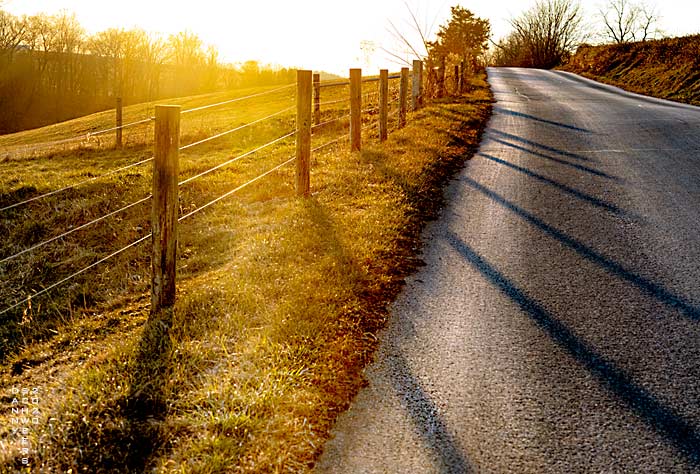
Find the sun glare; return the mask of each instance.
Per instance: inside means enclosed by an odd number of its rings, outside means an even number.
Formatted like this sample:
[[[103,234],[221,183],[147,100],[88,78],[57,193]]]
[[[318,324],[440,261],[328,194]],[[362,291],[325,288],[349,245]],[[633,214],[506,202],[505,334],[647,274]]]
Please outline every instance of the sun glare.
[[[407,3],[400,0],[356,0],[352,2],[329,0],[267,0],[223,2],[213,0],[187,1],[149,1],[123,0],[119,2],[96,2],[92,0],[6,0],[3,7],[15,14],[57,13],[61,11],[75,12],[80,22],[91,34],[109,28],[141,28],[149,32],[167,35],[187,30],[196,34],[206,43],[216,46],[224,62],[241,62],[252,59],[268,64],[324,70],[345,75],[349,67],[380,68],[399,68],[381,48],[395,49],[395,39],[387,32],[390,20],[410,35],[413,31],[407,5],[418,14],[417,20],[425,29],[436,28],[448,15],[451,4],[460,4],[480,17],[490,19],[494,38],[500,38],[511,30],[507,20],[518,15],[535,1],[504,0],[495,2],[428,0],[414,0]],[[696,20],[700,15],[700,3],[687,0],[669,0],[660,5],[662,31],[669,35],[693,34],[699,31]],[[599,3],[595,0],[582,0],[582,6],[589,16],[595,15]],[[367,44],[374,53],[368,54]]]

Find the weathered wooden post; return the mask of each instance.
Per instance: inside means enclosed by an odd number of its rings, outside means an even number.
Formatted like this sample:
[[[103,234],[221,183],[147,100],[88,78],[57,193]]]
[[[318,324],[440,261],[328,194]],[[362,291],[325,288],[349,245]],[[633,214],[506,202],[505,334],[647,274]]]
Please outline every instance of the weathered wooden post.
[[[298,196],[308,197],[310,194],[310,170],[311,148],[311,125],[312,93],[312,71],[306,70],[297,70],[297,114],[296,161],[296,187]]]
[[[389,88],[388,69],[380,69],[379,96],[379,128],[380,142],[386,141],[388,136],[388,98]]]
[[[362,100],[361,96],[362,92],[362,71],[358,68],[352,68],[350,72],[350,134],[351,152],[357,151],[361,151],[361,112]]]
[[[412,100],[412,110],[418,110],[422,104],[422,78],[423,74],[422,67],[422,61],[418,60],[414,60],[413,63]]]
[[[320,100],[320,74],[316,72],[313,76],[313,91],[314,113],[314,125],[319,125],[321,121]]]
[[[178,162],[181,106],[155,106],[155,145],[152,200],[152,283],[151,316],[157,315],[163,310],[170,309],[175,304],[176,284],[176,270],[178,203]]]
[[[460,85],[459,89],[460,93],[464,93],[465,91],[465,66],[466,64],[464,60],[460,62],[460,72],[459,81]]]
[[[406,66],[401,69],[400,86],[399,109],[399,128],[403,128],[406,124],[407,106],[408,91],[409,77],[409,70]]]
[[[444,98],[446,91],[445,81],[446,77],[446,60],[444,56],[440,58],[438,70],[438,98]]]
[[[116,148],[121,149],[123,145],[122,140],[122,130],[123,118],[122,111],[123,113],[122,106],[123,108],[122,97],[116,99]]]

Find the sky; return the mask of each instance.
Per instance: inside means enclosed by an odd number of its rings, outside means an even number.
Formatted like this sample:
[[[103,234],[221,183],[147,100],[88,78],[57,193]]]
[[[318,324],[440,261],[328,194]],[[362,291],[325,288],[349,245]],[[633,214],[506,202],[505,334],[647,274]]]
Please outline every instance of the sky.
[[[417,14],[417,19],[423,30],[432,27],[432,34],[449,18],[449,7],[459,4],[476,15],[490,20],[494,40],[504,36],[510,31],[508,21],[534,5],[534,0],[292,0],[85,0],[0,0],[4,9],[16,15],[43,13],[54,14],[64,10],[74,13],[90,34],[112,27],[127,28],[138,27],[153,33],[171,34],[186,30],[196,33],[205,43],[215,45],[220,52],[220,58],[226,62],[237,62],[252,59],[266,63],[298,68],[320,70],[346,75],[349,67],[371,69],[386,68],[396,71],[399,67],[381,48],[397,53],[400,49],[396,41],[388,31],[392,23],[418,45],[408,8]],[[656,4],[661,16],[660,27],[669,36],[700,33],[700,0],[664,0]],[[593,16],[606,0],[580,0],[589,22],[594,23]]]

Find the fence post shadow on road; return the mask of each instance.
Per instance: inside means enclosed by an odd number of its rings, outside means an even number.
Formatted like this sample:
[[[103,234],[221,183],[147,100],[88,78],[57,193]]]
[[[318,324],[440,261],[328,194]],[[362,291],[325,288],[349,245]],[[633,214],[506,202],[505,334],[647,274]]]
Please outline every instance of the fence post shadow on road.
[[[617,216],[637,220],[642,220],[641,216],[630,213],[607,201],[593,196],[558,182],[534,172],[527,168],[512,163],[508,161],[480,151],[477,155],[498,164],[505,166],[557,189],[592,205],[605,210]]]
[[[417,433],[423,441],[424,446],[430,449],[439,463],[439,473],[446,473],[462,474],[475,471],[474,470],[459,444],[450,432],[437,407],[423,388],[420,381],[412,372],[410,365],[403,355],[397,352],[386,354],[386,376],[391,384],[400,400],[401,406],[405,408]]]
[[[624,183],[624,179],[618,177],[598,170],[593,168],[553,157],[537,151],[491,136],[489,136],[488,140],[507,146],[516,150],[525,152],[534,156],[558,163],[593,175],[605,178],[618,183]],[[499,132],[492,129],[489,131],[497,133]]]
[[[596,352],[557,319],[555,315],[550,313],[530,297],[468,245],[455,233],[448,231],[446,237],[448,244],[505,296],[517,304],[523,313],[527,316],[557,344],[594,376],[615,396],[621,400],[649,426],[678,450],[693,467],[700,467],[700,435],[697,428],[656,398],[653,393],[636,384],[627,374]]]
[[[504,139],[506,139],[520,142],[535,148],[577,160],[587,162],[594,162],[595,160],[583,155],[547,145],[506,132],[500,130],[492,127],[488,131],[493,134],[498,135]]]
[[[588,133],[588,134],[595,133],[590,130],[572,125],[566,124],[559,122],[540,118],[535,116],[520,112],[504,108],[499,106],[494,106],[493,112],[508,115],[525,118],[531,120],[541,123],[551,125],[573,131],[577,132]]]
[[[534,215],[506,199],[494,191],[465,176],[461,178],[461,182],[484,195],[517,215],[542,231],[548,236],[557,240],[586,259],[594,263],[613,275],[632,284],[644,293],[671,308],[676,310],[686,317],[694,321],[700,321],[700,309],[692,304],[684,298],[671,292],[658,283],[637,274],[625,268],[619,263],[599,253],[565,233],[549,225]]]

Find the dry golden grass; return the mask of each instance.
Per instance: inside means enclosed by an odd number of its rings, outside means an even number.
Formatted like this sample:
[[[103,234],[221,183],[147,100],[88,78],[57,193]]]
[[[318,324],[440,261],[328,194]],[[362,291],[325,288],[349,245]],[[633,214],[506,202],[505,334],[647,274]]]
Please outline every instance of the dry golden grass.
[[[441,206],[443,184],[475,149],[490,111],[491,96],[483,77],[478,77],[470,94],[436,103],[410,116],[407,128],[391,132],[388,142],[381,145],[367,131],[363,153],[350,154],[343,142],[313,154],[311,199],[294,197],[293,168],[285,168],[181,224],[178,296],[171,327],[147,319],[148,260],[142,248],[82,282],[83,288],[68,299],[74,312],[66,316],[66,300],[58,297],[52,318],[41,312],[42,324],[17,322],[16,333],[25,337],[22,345],[7,352],[2,374],[4,386],[40,386],[42,390],[42,422],[34,436],[34,464],[71,472],[306,472],[311,468],[338,413],[345,409],[363,382],[361,372],[376,344],[376,333],[385,323],[387,305],[400,289],[404,277],[420,264],[416,257],[420,230]],[[291,151],[292,143],[279,146],[269,157],[252,157],[187,188],[181,197],[182,211],[190,210],[282,161]],[[234,147],[238,151],[265,141],[290,122],[282,117],[281,123],[255,131],[244,145],[235,136],[206,148],[183,169],[185,175],[222,161]],[[111,180],[76,198],[90,208],[98,202],[131,201],[145,192],[150,174],[144,170],[139,176]],[[120,245],[148,231],[135,229],[147,211],[135,212],[109,228],[90,235],[92,245]],[[55,255],[83,263],[77,254],[84,251],[84,235],[73,243],[65,242]],[[0,465],[8,471],[20,466],[14,446],[7,444]],[[314,137],[314,147],[338,136],[336,123]],[[6,444],[11,436],[4,428],[0,438]],[[36,326],[32,335],[23,336],[26,327]],[[125,152],[104,152],[107,159]],[[81,295],[88,299],[80,312]],[[79,213],[74,203],[66,211]]]
[[[700,105],[700,35],[615,45],[583,46],[570,59],[563,69],[640,94],[696,105]]]

